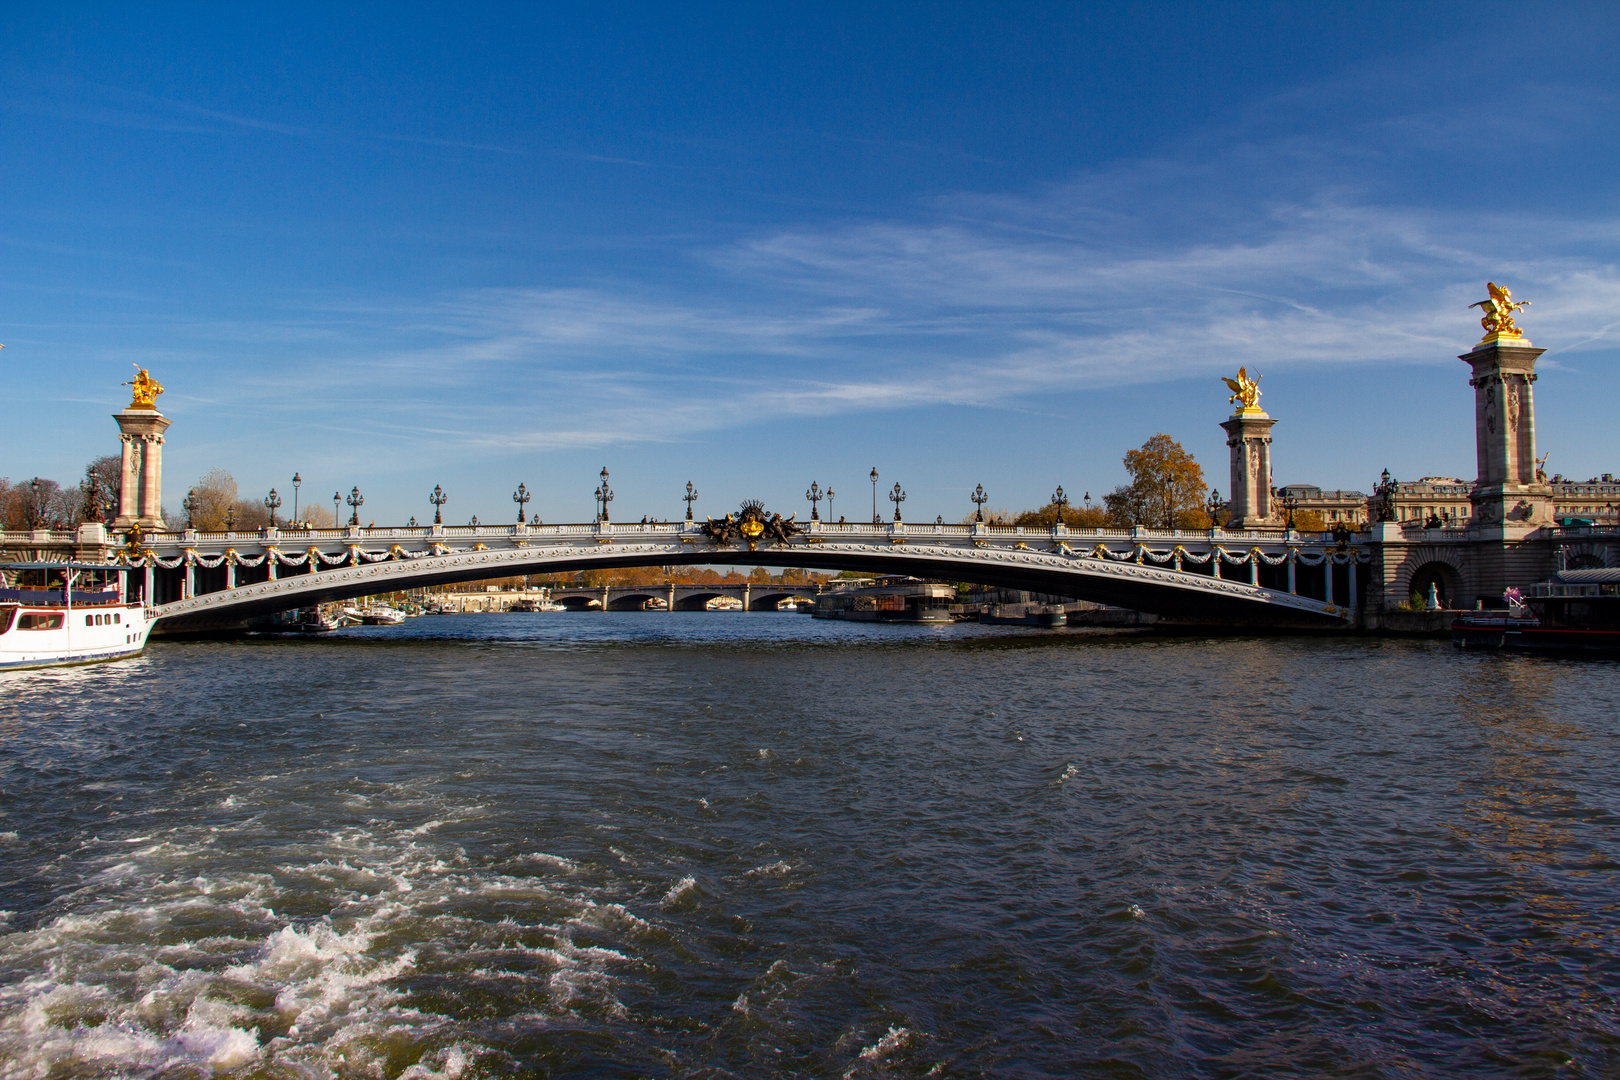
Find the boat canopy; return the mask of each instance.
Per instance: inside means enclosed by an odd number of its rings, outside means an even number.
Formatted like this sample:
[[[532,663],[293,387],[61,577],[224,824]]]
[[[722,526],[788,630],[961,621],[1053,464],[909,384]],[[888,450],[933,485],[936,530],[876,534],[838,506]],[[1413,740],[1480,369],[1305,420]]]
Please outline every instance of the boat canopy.
[[[1595,568],[1593,569],[1567,570],[1558,572],[1555,577],[1559,582],[1571,584],[1605,584],[1620,583],[1620,568]]]

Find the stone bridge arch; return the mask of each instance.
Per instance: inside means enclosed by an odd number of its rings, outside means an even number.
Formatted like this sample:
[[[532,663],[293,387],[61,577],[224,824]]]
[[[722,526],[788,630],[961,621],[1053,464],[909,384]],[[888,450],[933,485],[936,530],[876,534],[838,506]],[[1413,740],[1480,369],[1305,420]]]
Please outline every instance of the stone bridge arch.
[[[771,591],[750,595],[749,611],[775,611],[781,602],[791,599],[797,599],[814,604],[815,597],[813,591],[807,590],[784,589],[780,587]]]
[[[640,611],[648,601],[655,600],[667,602],[667,590],[639,590],[628,592],[622,592],[610,599],[607,610],[614,611]]]

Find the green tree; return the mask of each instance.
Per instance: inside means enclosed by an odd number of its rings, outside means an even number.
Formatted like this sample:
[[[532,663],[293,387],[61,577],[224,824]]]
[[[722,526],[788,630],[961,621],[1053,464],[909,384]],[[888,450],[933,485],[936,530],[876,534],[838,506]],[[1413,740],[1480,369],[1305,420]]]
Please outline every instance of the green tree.
[[[1124,464],[1133,481],[1104,496],[1108,515],[1120,527],[1139,525],[1161,528],[1207,528],[1210,518],[1204,507],[1206,488],[1201,468],[1179,443],[1160,432],[1144,443],[1142,447],[1125,453]]]

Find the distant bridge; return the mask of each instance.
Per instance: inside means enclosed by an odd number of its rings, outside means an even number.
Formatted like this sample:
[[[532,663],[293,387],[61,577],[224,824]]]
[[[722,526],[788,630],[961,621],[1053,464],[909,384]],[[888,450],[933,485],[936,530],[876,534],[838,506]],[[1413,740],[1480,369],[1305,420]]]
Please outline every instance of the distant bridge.
[[[552,600],[572,610],[630,611],[643,609],[649,601],[661,601],[667,611],[704,611],[709,602],[723,597],[737,600],[745,611],[775,611],[782,602],[794,599],[812,601],[824,588],[812,583],[797,585],[746,582],[742,583],[674,583],[640,586],[551,586],[550,593]]]
[[[1322,534],[1132,529],[1081,530],[984,525],[802,523],[804,532],[782,545],[712,544],[692,522],[636,524],[379,527],[243,532],[170,532],[149,534],[138,549],[116,548],[99,525],[82,526],[78,534],[34,535],[37,552],[64,543],[82,556],[98,554],[128,563],[143,594],[158,610],[163,632],[238,628],[277,611],[392,591],[507,576],[654,565],[761,565],[903,574],[1074,597],[1163,615],[1228,625],[1349,626],[1366,587],[1366,549],[1338,545]],[[782,598],[795,591],[776,585]],[[695,603],[700,593],[678,597]]]

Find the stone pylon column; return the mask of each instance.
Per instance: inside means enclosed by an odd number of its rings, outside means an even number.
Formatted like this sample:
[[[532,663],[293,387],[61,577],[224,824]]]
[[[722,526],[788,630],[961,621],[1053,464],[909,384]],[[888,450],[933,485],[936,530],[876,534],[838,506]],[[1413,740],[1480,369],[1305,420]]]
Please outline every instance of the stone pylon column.
[[[1518,532],[1554,522],[1554,504],[1551,486],[1537,470],[1533,399],[1536,360],[1543,352],[1521,336],[1491,333],[1469,353],[1458,357],[1472,367],[1471,387],[1475,388],[1477,479],[1470,494],[1473,510],[1473,528]]]
[[[1230,513],[1227,528],[1244,529],[1276,524],[1273,518],[1270,456],[1271,430],[1276,421],[1256,405],[1239,407],[1233,416],[1221,425],[1227,433],[1230,452]]]
[[[126,529],[138,523],[144,532],[163,528],[161,505],[162,450],[164,433],[172,421],[151,407],[140,408],[132,406],[112,415],[119,427],[122,446],[119,508],[114,527]]]

